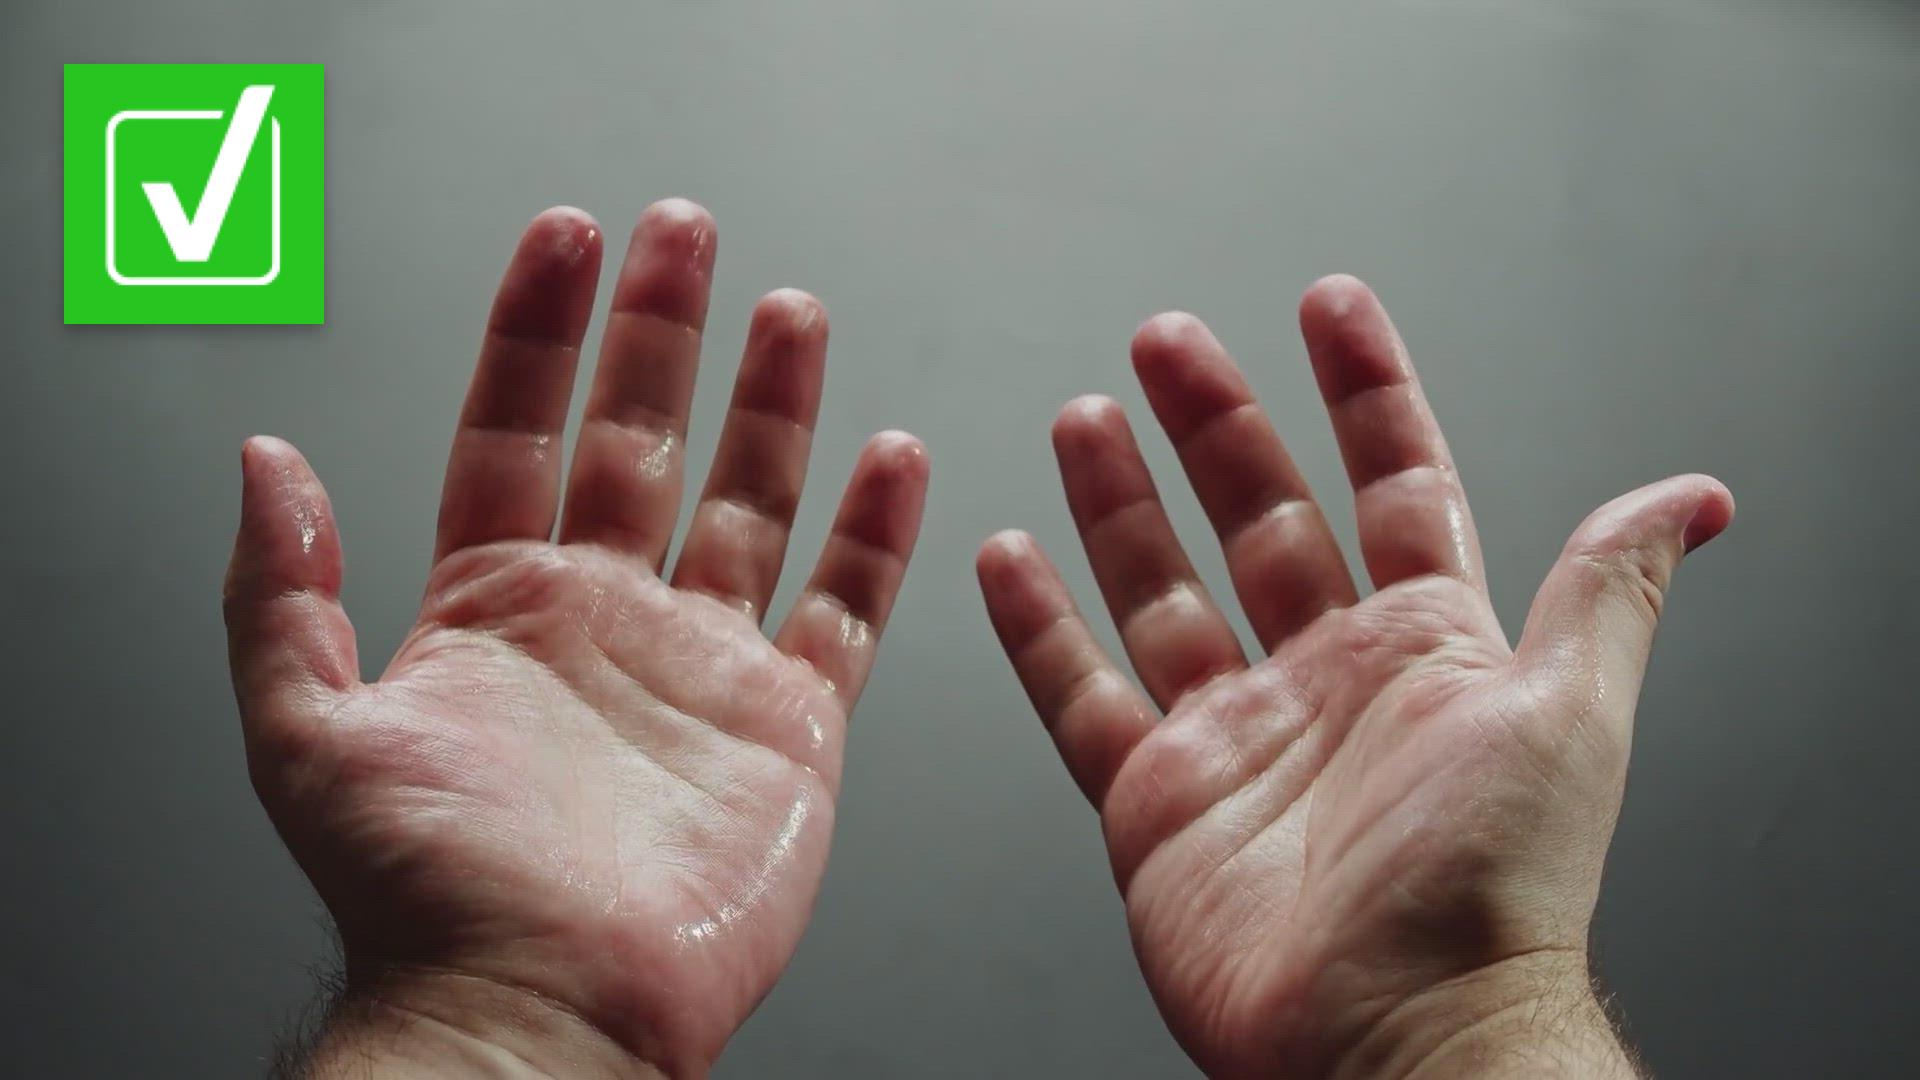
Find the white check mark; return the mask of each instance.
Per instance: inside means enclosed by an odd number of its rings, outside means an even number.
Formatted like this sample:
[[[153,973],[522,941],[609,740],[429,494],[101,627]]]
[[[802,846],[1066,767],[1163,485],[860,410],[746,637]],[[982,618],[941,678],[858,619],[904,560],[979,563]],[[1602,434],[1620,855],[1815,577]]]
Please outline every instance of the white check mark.
[[[177,261],[192,263],[207,262],[232,203],[244,166],[256,141],[274,86],[255,85],[244,88],[226,131],[196,211],[189,220],[172,183],[143,181],[142,186]]]

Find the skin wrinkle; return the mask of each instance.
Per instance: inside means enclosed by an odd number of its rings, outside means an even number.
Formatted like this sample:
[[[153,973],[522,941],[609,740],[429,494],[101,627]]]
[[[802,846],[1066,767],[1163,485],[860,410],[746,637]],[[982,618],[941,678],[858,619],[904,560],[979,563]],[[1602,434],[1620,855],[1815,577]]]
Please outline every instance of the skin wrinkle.
[[[552,434],[507,426],[496,427],[476,425],[465,425],[456,433],[456,442],[490,444],[512,450],[527,466],[544,466],[551,458]]]
[[[536,987],[499,974],[482,975],[438,965],[410,965],[407,974],[437,979],[497,986],[510,992],[512,996],[527,998],[584,1029],[594,1029],[596,1025],[571,1004]],[[511,1056],[539,1075],[549,1075],[547,1070],[508,1047],[496,1045],[489,1032],[441,1019],[429,1005],[413,1006],[400,1001],[397,995],[381,995],[374,1001],[375,1006],[443,1024],[470,1039],[480,1048],[497,1050]],[[643,1047],[626,1047],[646,1069],[665,1074],[647,1063]],[[567,1065],[578,1066],[578,1060],[568,1060]],[[376,984],[387,980],[376,977]]]
[[[704,728],[725,735],[732,734],[702,723],[683,712],[648,694],[645,688],[624,671],[603,648],[589,639],[588,644],[600,662],[603,671],[610,672],[630,689],[648,700],[656,709],[643,709],[655,719],[664,719],[663,713],[673,717],[671,721],[684,729]],[[664,757],[647,754],[642,759],[683,784],[705,800],[725,818],[735,811],[719,794],[702,784],[686,771],[676,768]],[[592,708],[578,689],[569,684],[568,688],[582,707]],[[772,750],[755,742],[756,747]]]
[[[1064,714],[1084,695],[1097,687],[1106,670],[1097,666],[1092,666],[1074,676],[1064,688],[1064,692],[1060,699],[1043,708],[1043,712],[1057,718],[1064,718]],[[1061,632],[1070,632],[1074,618],[1070,615],[1059,617],[1032,636],[1023,650],[1023,663],[1025,655],[1038,651],[1045,653],[1043,647],[1051,636]]]
[[[1261,769],[1252,774],[1208,808],[1208,814],[1214,811],[1249,788],[1259,780],[1261,775],[1278,766],[1286,753],[1306,739],[1313,731],[1325,713],[1325,698],[1309,688],[1293,700],[1303,705],[1308,719],[1292,737],[1276,745],[1272,755]],[[1379,694],[1388,694],[1394,685],[1394,680],[1419,672],[1419,664],[1408,665],[1396,678],[1389,678],[1380,687]],[[1206,819],[1206,812],[1167,836],[1156,847],[1164,846],[1177,839],[1186,830]],[[1192,707],[1195,711],[1210,711],[1210,704],[1205,701],[1196,701]],[[1332,758],[1338,751],[1340,744],[1334,744],[1327,754],[1325,761],[1331,765]],[[1310,701],[1321,701],[1318,706]],[[1305,686],[1311,686],[1311,682],[1306,682]]]
[[[1157,593],[1131,601],[1130,608],[1122,634],[1137,630],[1140,623],[1170,608],[1173,614],[1191,614],[1203,612],[1206,605],[1200,586],[1193,580],[1182,578],[1172,578],[1162,582],[1163,586]]]
[[[1157,848],[1177,839],[1179,834],[1214,815],[1228,813],[1227,808],[1266,777],[1286,764],[1287,757],[1297,748],[1309,743],[1316,731],[1326,730],[1318,723],[1326,711],[1324,707],[1308,706],[1307,718],[1293,737],[1277,744],[1276,752],[1265,765],[1247,775],[1246,779],[1218,800],[1204,812],[1158,844]],[[1205,874],[1216,873],[1260,840],[1265,833],[1277,825],[1293,802],[1303,798],[1310,800],[1314,781],[1310,779],[1301,791],[1282,805],[1280,813],[1222,858],[1206,868]],[[1345,732],[1353,730],[1350,724],[1321,759],[1322,765],[1315,775],[1335,767],[1334,761],[1343,747]],[[1419,672],[1420,666],[1417,662],[1408,666],[1381,687],[1378,696],[1389,696],[1395,683]],[[1383,815],[1393,809],[1388,806]]]
[[[684,944],[710,939],[732,925],[743,921],[766,896],[783,863],[790,859],[792,850],[808,818],[813,812],[811,797],[802,795],[790,808],[786,821],[770,845],[759,869],[745,891],[723,903],[713,917],[691,927],[684,926],[674,929],[674,939]]]
[[[1355,490],[1356,498],[1389,486],[1404,486],[1429,478],[1437,478],[1442,486],[1457,490],[1459,486],[1457,476],[1451,465],[1437,462],[1422,462],[1373,477],[1360,484]]]
[[[1310,495],[1286,497],[1231,528],[1221,530],[1219,534],[1223,548],[1232,548],[1245,540],[1256,530],[1268,527],[1292,517],[1322,517],[1318,504]]]
[[[1237,801],[1290,764],[1289,756],[1296,753],[1311,756],[1303,747],[1309,746],[1320,715],[1315,709],[1301,725],[1297,735],[1279,742],[1273,755],[1266,764],[1247,773],[1246,779],[1157,846],[1156,851],[1198,824],[1203,828],[1218,823],[1220,818],[1230,816]],[[1282,802],[1279,812],[1240,842],[1204,867],[1196,876],[1196,882],[1209,877],[1231,862],[1266,831],[1276,825],[1296,801],[1311,796],[1312,780],[1310,776],[1300,790]]]
[[[708,730],[746,746],[775,754],[783,761],[805,771],[824,783],[824,779],[812,765],[795,759],[771,745],[735,730],[699,721],[681,708],[656,697],[650,699],[684,723],[686,727]],[[589,639],[588,643],[605,667],[614,673],[633,689],[644,695],[648,694],[647,689],[628,672],[621,668],[598,642]]]
[[[796,434],[810,440],[813,434],[812,426],[775,408],[764,406],[736,404],[729,406],[728,419],[737,416],[766,422],[784,430],[790,434]]]
[[[925,448],[904,433],[882,432],[863,447],[821,563],[783,638],[769,641],[752,619],[709,597],[662,583],[655,569],[676,529],[685,427],[709,291],[714,231],[703,209],[669,200],[644,213],[621,267],[562,514],[561,435],[604,245],[584,213],[564,208],[537,217],[515,250],[494,305],[448,465],[434,558],[420,617],[378,683],[355,682],[353,629],[333,597],[341,560],[325,495],[303,458],[283,442],[251,440],[242,455],[243,521],[224,602],[251,770],[283,836],[335,916],[349,957],[348,1000],[398,991],[396,1007],[423,1016],[458,1015],[476,986],[502,986],[505,1017],[489,1014],[476,1037],[550,1073],[570,1074],[590,1058],[618,1073],[657,1060],[675,1075],[701,1074],[767,991],[799,941],[824,869],[844,725],[917,533],[926,484]],[[808,432],[771,403],[815,410],[824,372],[818,353],[787,364],[777,352],[824,347],[825,315],[809,296],[786,290],[761,303],[735,398],[743,402],[715,453],[724,505],[784,511],[801,489]],[[373,1030],[365,1013],[342,1008],[311,1064],[318,1071],[360,1060],[426,1061],[447,1032]],[[760,527],[747,545],[690,530],[681,563],[771,593],[788,529]],[[529,1038],[510,1021],[542,998],[583,1019],[556,1045]],[[402,959],[492,981],[430,976],[399,989],[367,982]],[[782,487],[728,486],[726,467],[774,475]],[[554,520],[593,544],[549,543]]]
[[[846,531],[836,530],[830,536],[831,541],[849,547],[862,557],[880,561],[888,572],[903,573],[907,562],[900,554],[889,547],[870,541]],[[823,589],[813,588],[813,592],[822,598],[835,603],[844,610],[851,610],[842,599]]]
[[[1082,528],[1085,533],[1092,535],[1099,535],[1118,518],[1131,515],[1144,508],[1150,511],[1158,510],[1159,500],[1158,493],[1150,490],[1143,494],[1131,497],[1105,510],[1096,517],[1088,521]]]
[[[1350,832],[1353,837],[1369,836],[1378,824],[1394,816],[1407,804],[1413,802],[1424,793],[1427,785],[1436,784],[1447,778],[1449,771],[1461,768],[1460,764],[1454,763],[1442,767],[1429,774],[1416,778],[1410,786],[1393,800],[1377,808],[1370,817],[1357,820],[1350,824]],[[1351,842],[1347,837],[1328,838],[1330,843],[1337,848],[1349,847]],[[1336,872],[1341,864],[1335,863],[1328,867],[1325,873],[1330,875]],[[1411,834],[1402,832],[1402,840],[1412,840]]]
[[[581,345],[568,334],[524,331],[491,326],[486,332],[483,348],[506,354],[513,354],[520,366],[547,366],[553,356],[577,358],[581,352]],[[539,354],[531,359],[518,354],[532,353]]]
[[[1427,1059],[1444,1059],[1452,1047],[1476,1036],[1488,1024],[1510,1012],[1524,1010],[1530,1014],[1525,1028],[1529,1031],[1540,1031],[1540,1011],[1560,995],[1535,988],[1535,992],[1516,996],[1508,993],[1503,1002],[1475,1020],[1474,1024],[1445,1033],[1426,1055]],[[1476,978],[1479,973],[1471,972],[1454,976],[1414,994],[1380,998],[1367,1002],[1368,1007],[1381,1015],[1373,1023],[1378,1026],[1394,1013],[1433,997],[1441,996]],[[1522,950],[1494,959],[1489,966],[1517,963],[1534,959],[1565,957],[1569,971],[1584,968],[1586,957],[1577,950],[1560,947],[1544,947]],[[1565,1064],[1588,1070],[1595,1068],[1592,1061],[1570,1061]],[[1526,1052],[1552,1052],[1552,1047],[1542,1040],[1535,1049]],[[1634,1071],[1629,1067],[1616,1074],[1609,1071],[1609,1075],[1631,1076]],[[1566,991],[1563,986],[1544,988],[1549,991]],[[1589,989],[1583,986],[1574,989],[1579,993]]]
[[[1363,489],[1370,480],[1405,469],[1428,465],[1452,471],[1452,460],[1443,441],[1439,438],[1437,420],[1424,403],[1424,396],[1418,385],[1408,380],[1363,388],[1329,407],[1337,422],[1367,429],[1367,440],[1348,440],[1353,456],[1348,462],[1354,489]],[[1359,470],[1361,464],[1377,465],[1381,459],[1405,463],[1382,470]]]
[[[681,1073],[702,1073],[791,957],[824,871],[847,712],[866,673],[917,526],[926,467],[902,468],[897,434],[868,442],[815,574],[773,643],[747,612],[656,574],[679,506],[679,460],[714,238],[704,210],[676,201],[649,208],[621,271],[617,300],[669,312],[693,338],[623,320],[595,381],[586,482],[568,484],[567,507],[599,542],[551,545],[561,428],[600,241],[573,210],[542,214],[507,274],[494,323],[563,344],[540,350],[488,338],[450,465],[434,584],[386,682],[341,694],[354,708],[315,708],[314,673],[353,647],[343,612],[316,594],[340,560],[322,490],[296,454],[272,449],[279,504],[264,508],[252,469],[231,606],[236,687],[281,830],[363,956],[420,950],[586,1018],[586,1046],[626,1048]],[[1291,542],[1318,560],[1310,594],[1350,598],[1283,634],[1253,666],[1180,545],[1117,403],[1076,398],[1054,429],[1070,506],[1141,683],[1171,704],[1165,721],[1100,650],[1036,547],[982,580],[991,606],[1023,594],[1021,673],[1035,702],[1059,702],[1068,766],[1099,804],[1137,955],[1169,1027],[1204,1069],[1219,1076],[1430,1064],[1485,1051],[1464,1029],[1527,1003],[1529,1027],[1543,1016],[1535,986],[1493,976],[1511,961],[1579,955],[1626,764],[1595,731],[1626,732],[1665,577],[1698,520],[1725,523],[1732,504],[1711,480],[1666,481],[1596,515],[1548,575],[1516,656],[1487,599],[1466,498],[1397,335],[1364,285],[1336,277],[1309,289],[1300,314],[1352,482],[1364,559],[1379,589],[1362,601],[1315,529],[1220,530],[1236,586],[1260,568],[1261,546]],[[728,487],[749,465],[798,491],[807,425],[758,405],[732,412],[679,567],[754,589],[770,549],[740,516],[790,514],[784,488]],[[1153,320],[1171,340],[1140,370],[1171,429],[1238,375],[1197,319]],[[761,330],[761,310],[783,305],[802,328],[825,326],[811,297],[759,305],[735,400],[810,402],[818,397],[818,363],[778,365],[753,350],[794,327]],[[1194,482],[1216,513],[1265,501],[1286,458],[1275,435],[1266,465]],[[271,740],[274,729],[309,731],[305,762]],[[262,610],[284,582],[309,583],[299,603]],[[1293,506],[1319,507],[1302,493],[1253,517],[1272,526]],[[428,994],[398,1006],[431,1017],[452,999]],[[1399,1019],[1414,1000],[1428,1025],[1410,1036]],[[1242,402],[1211,418],[1256,418]],[[1494,984],[1462,997],[1469,975]]]
[[[624,679],[679,716],[691,720],[690,702],[654,696],[627,671],[614,661],[597,634],[588,630],[584,639],[607,666],[618,672]],[[767,750],[819,777],[818,771],[809,763],[796,760],[781,750],[750,735],[723,724],[708,724],[712,730],[746,744]],[[748,627],[752,626],[751,620],[718,601],[702,596],[703,601],[712,603],[717,611],[724,612],[730,617],[742,619]],[[624,623],[631,621],[628,613],[623,610],[616,616]],[[610,553],[599,557],[619,560],[620,555]],[[757,628],[751,632],[757,637]]]
[[[763,613],[750,601],[742,597],[719,591],[719,587],[690,583],[686,583],[676,587],[682,590],[705,598],[734,614],[753,622],[757,625]]]
[[[1276,505],[1257,511],[1247,522],[1215,521],[1216,534],[1226,540],[1241,527],[1286,503],[1312,500],[1302,487],[1294,491],[1299,476],[1289,462],[1274,475],[1246,478],[1258,481],[1259,487],[1253,492],[1237,492],[1244,500],[1243,505],[1256,507],[1271,499]],[[1210,417],[1177,439],[1176,449],[1184,464],[1218,435],[1236,435],[1232,427],[1252,419],[1260,430],[1265,428],[1265,413],[1257,401],[1246,400]]]
[[[704,329],[702,325],[660,314],[654,311],[615,306],[607,315],[609,327],[606,337],[615,340],[614,326],[621,326],[630,331],[663,330],[672,335],[680,335],[684,339],[682,344],[689,353],[698,352],[704,335]],[[620,403],[624,408],[642,405],[638,401],[624,400]]]
[[[1732,503],[1715,481],[1681,476],[1609,504],[1549,573],[1516,652],[1494,616],[1461,483],[1396,332],[1365,285],[1339,274],[1316,283],[1301,300],[1301,325],[1353,490],[1363,561],[1377,591],[1360,600],[1335,544],[1279,441],[1241,388],[1245,380],[1196,319],[1167,315],[1150,320],[1134,340],[1135,370],[1221,540],[1230,578],[1269,656],[1181,697],[1158,726],[1135,726],[1151,707],[1093,642],[1046,558],[990,540],[979,569],[988,605],[1030,697],[1053,725],[1058,702],[1072,701],[1073,739],[1055,739],[1071,771],[1097,799],[1136,951],[1155,1001],[1179,1042],[1210,1075],[1375,1074],[1368,1062],[1473,1076],[1467,1043],[1394,1026],[1386,1004],[1507,957],[1580,944],[1619,797],[1626,758],[1580,736],[1594,710],[1624,731],[1652,624],[1636,582],[1726,524]],[[1141,682],[1164,700],[1226,625],[1180,547],[1117,405],[1089,396],[1063,408],[1053,430],[1064,485],[1091,567]],[[1600,536],[1631,551],[1619,573],[1596,572],[1576,558]],[[1576,1060],[1618,1063],[1619,1052],[1603,1021]],[[1054,631],[1012,628],[1069,625],[1080,655],[1052,665]],[[1481,1003],[1463,999],[1437,1022],[1476,1015]],[[1133,747],[1117,767],[1099,760],[1107,746]],[[1604,684],[1598,705],[1569,692]],[[1249,445],[1223,445],[1226,432],[1244,432]]]
[[[651,447],[643,457],[677,446],[683,441],[684,434],[672,416],[651,406],[635,402],[623,403],[622,411],[628,415],[621,417],[603,415],[583,417],[582,426],[583,437],[590,429],[606,432],[642,443],[651,443]]]
[[[792,508],[797,506],[799,499],[798,494],[757,501],[744,491],[711,494],[703,501],[752,517],[760,527],[775,531],[778,535],[780,547],[784,548],[793,514]]]
[[[1155,852],[1175,843],[1190,830],[1211,823],[1210,815],[1223,812],[1221,808],[1278,766],[1286,754],[1314,730],[1323,708],[1309,697],[1300,696],[1292,699],[1305,718],[1293,735],[1276,741],[1271,746],[1271,755],[1259,769],[1251,772],[1233,787],[1201,812],[1182,823],[1171,832],[1156,840],[1141,861],[1133,876],[1137,878]],[[1205,713],[1212,710],[1203,698],[1196,698],[1189,711]],[[1240,751],[1232,736],[1223,733],[1222,744]],[[1225,692],[1238,693],[1237,688],[1227,687]],[[1174,722],[1175,718],[1170,716],[1167,722]]]

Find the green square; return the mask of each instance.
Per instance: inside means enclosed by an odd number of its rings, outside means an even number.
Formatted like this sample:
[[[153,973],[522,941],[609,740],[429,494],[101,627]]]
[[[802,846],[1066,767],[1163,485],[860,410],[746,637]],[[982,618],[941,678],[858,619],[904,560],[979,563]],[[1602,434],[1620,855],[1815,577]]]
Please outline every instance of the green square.
[[[316,64],[66,64],[64,118],[64,322],[72,324],[319,324],[324,318],[324,161],[323,66]]]

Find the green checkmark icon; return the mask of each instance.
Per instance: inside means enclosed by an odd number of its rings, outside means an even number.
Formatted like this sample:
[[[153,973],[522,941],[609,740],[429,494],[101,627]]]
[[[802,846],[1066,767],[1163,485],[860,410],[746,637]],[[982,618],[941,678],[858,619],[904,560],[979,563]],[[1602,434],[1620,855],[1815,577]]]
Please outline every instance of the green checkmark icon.
[[[69,65],[66,70],[66,321],[70,323],[318,323],[324,311],[322,72],[318,65]]]

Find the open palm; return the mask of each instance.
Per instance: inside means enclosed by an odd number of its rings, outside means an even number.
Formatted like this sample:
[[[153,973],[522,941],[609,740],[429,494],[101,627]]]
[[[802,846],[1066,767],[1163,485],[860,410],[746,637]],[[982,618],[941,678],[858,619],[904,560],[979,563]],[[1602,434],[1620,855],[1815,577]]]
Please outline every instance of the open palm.
[[[1104,656],[1043,553],[1025,533],[1000,533],[981,550],[980,578],[997,631],[1070,770],[1099,810],[1142,970],[1176,1038],[1212,1076],[1407,1074],[1454,1033],[1539,998],[1543,983],[1567,982],[1584,994],[1586,934],[1622,789],[1635,699],[1663,593],[1682,551],[1715,536],[1731,519],[1731,496],[1709,477],[1683,476],[1633,492],[1600,509],[1575,534],[1541,590],[1517,651],[1510,648],[1486,594],[1479,550],[1456,472],[1398,338],[1374,295],[1351,277],[1322,280],[1302,300],[1301,325],[1354,489],[1362,555],[1377,591],[1361,600],[1324,516],[1232,361],[1197,319],[1157,316],[1134,339],[1135,370],[1223,544],[1236,592],[1267,655],[1252,665],[1183,553],[1118,404],[1082,397],[1064,410],[1053,431],[1068,499],[1096,577],[1146,692],[1145,696]]]
[[[277,439],[252,439],[244,450],[245,506],[226,599],[234,669],[255,785],[279,829],[339,923],[352,984],[391,994],[434,1020],[435,996],[403,989],[437,981],[478,982],[558,1006],[645,1062],[678,1075],[701,1073],[783,970],[806,924],[827,857],[847,714],[861,690],[918,529],[928,470],[922,445],[901,432],[878,435],[864,449],[813,577],[775,638],[760,632],[801,490],[824,371],[826,317],[811,296],[783,289],[758,304],[716,459],[670,579],[660,574],[679,508],[684,440],[714,257],[714,224],[700,207],[672,199],[643,214],[619,277],[561,517],[561,432],[600,267],[600,230],[580,211],[549,210],[527,229],[501,286],[451,455],[433,568],[418,622],[378,681],[361,682],[351,627],[338,603],[342,555],[324,491],[295,449]]]

